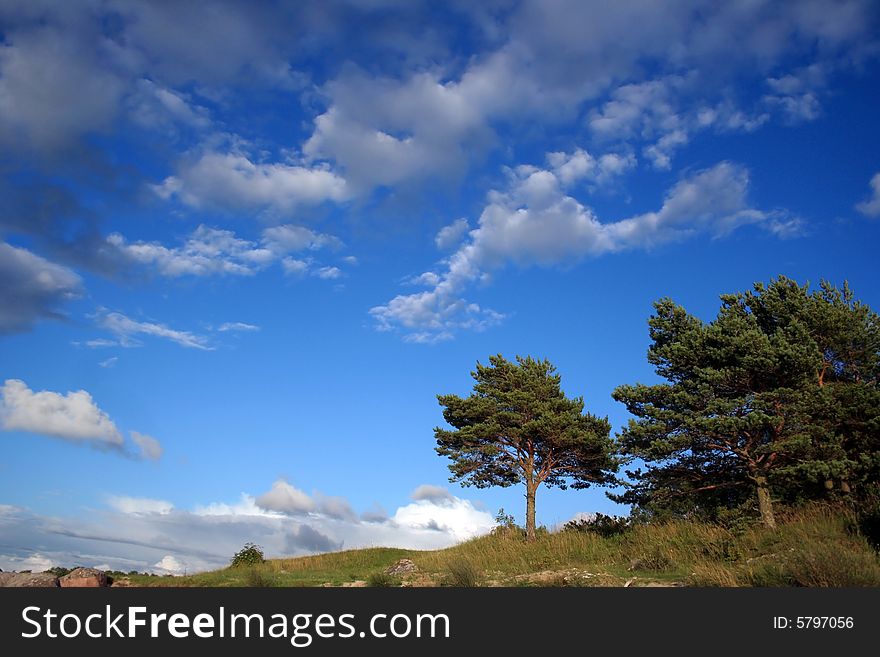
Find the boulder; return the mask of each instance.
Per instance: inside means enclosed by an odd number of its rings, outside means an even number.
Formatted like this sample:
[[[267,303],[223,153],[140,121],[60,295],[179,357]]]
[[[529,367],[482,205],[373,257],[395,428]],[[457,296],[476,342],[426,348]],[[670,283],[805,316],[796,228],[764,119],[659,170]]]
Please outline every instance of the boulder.
[[[59,579],[50,573],[13,573],[13,577],[4,583],[3,586],[8,587],[59,587]]]
[[[403,558],[399,560],[394,564],[385,570],[385,573],[391,575],[401,575],[416,572],[419,570],[412,560]]]
[[[73,570],[68,574],[60,578],[60,587],[95,588],[110,586],[110,581],[105,572],[92,568],[84,568],[80,567]]]

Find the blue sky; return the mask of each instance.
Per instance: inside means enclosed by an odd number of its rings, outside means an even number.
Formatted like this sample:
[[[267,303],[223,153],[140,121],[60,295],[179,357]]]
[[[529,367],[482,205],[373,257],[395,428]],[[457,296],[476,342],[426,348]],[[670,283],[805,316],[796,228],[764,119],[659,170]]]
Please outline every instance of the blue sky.
[[[437,393],[469,393],[473,366],[494,353],[547,357],[559,368],[565,389],[619,429],[628,416],[609,396],[615,386],[655,378],[645,358],[651,302],[668,295],[705,320],[717,310],[719,296],[783,274],[803,282],[848,281],[863,301],[880,308],[875,250],[880,236],[880,11],[868,0],[784,2],[542,2],[434,3],[350,0],[315,3],[157,3],[94,0],[78,3],[0,1],[0,425],[5,448],[0,470],[0,569],[79,564],[176,573],[223,565],[245,541],[257,541],[273,556],[368,545],[442,546],[488,530],[499,506],[523,520],[521,489],[478,490],[449,484],[446,463],[434,454],[433,428],[442,421]],[[600,490],[539,492],[538,522],[554,526],[581,512],[623,513]]]

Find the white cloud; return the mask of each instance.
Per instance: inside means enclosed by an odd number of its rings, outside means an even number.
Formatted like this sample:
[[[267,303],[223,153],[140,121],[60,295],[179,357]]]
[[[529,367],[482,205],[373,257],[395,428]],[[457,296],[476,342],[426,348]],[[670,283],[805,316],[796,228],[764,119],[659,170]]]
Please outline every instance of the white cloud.
[[[285,257],[282,261],[282,267],[285,273],[289,275],[301,275],[307,272],[309,268],[309,263],[306,261],[290,257]]]
[[[162,324],[151,322],[142,322],[134,320],[121,313],[102,311],[97,315],[97,325],[115,334],[117,346],[126,347],[139,347],[141,343],[136,336],[144,335],[168,340],[184,347],[205,350],[213,350],[215,347],[210,346],[206,337],[194,334],[190,332],[172,329]],[[102,340],[88,342],[87,346],[109,346],[107,342]]]
[[[184,575],[187,571],[187,565],[172,555],[166,555],[152,566],[159,574]]]
[[[438,503],[425,499],[399,508],[391,519],[396,524],[405,528],[434,531],[448,535],[458,542],[490,531],[496,525],[490,513],[476,509],[470,501],[454,498]]]
[[[550,158],[559,165],[553,171],[524,165],[513,170],[507,190],[491,192],[476,229],[470,232],[470,239],[445,261],[446,271],[430,279],[434,284],[432,289],[408,295],[398,295],[386,304],[370,309],[379,330],[403,329],[405,340],[416,342],[434,342],[451,338],[457,330],[486,328],[504,318],[498,312],[484,309],[460,297],[465,288],[486,278],[488,272],[511,263],[521,266],[560,264],[634,248],[649,248],[701,234],[719,238],[746,224],[755,224],[781,236],[791,236],[799,231],[799,220],[782,211],[766,212],[752,208],[748,202],[748,171],[727,161],[682,179],[669,190],[659,210],[604,224],[587,206],[565,193],[559,172],[570,159]],[[430,278],[423,275],[417,279],[427,283]]]
[[[444,487],[428,484],[422,484],[413,491],[410,496],[414,501],[428,501],[438,503],[450,502],[454,499],[450,492]]]
[[[70,269],[51,262],[25,249],[0,242],[0,335],[28,331],[39,320],[45,318],[59,318],[63,316],[55,309],[62,303],[80,295],[82,284],[80,277]]]
[[[211,126],[208,110],[192,101],[186,94],[158,84],[151,80],[143,78],[135,82],[135,90],[127,100],[130,118],[141,126],[155,130],[172,131],[179,125],[197,129],[205,129]]]
[[[0,391],[2,398],[0,405],[0,426],[7,431],[21,431],[59,438],[73,442],[87,443],[97,447],[118,449],[122,447],[123,437],[110,417],[96,405],[90,394],[84,390],[75,391],[64,394],[48,391],[33,392],[22,380],[7,379]]]
[[[448,225],[443,227],[437,234],[435,238],[435,243],[438,249],[445,250],[457,246],[470,227],[466,218],[461,218]]]
[[[131,431],[130,434],[132,440],[139,449],[141,458],[155,461],[160,459],[164,451],[160,441],[148,435],[140,433],[136,431]]]
[[[319,233],[302,226],[287,224],[263,229],[259,242],[240,238],[231,231],[199,225],[180,247],[168,247],[156,242],[142,242],[129,243],[121,235],[114,233],[107,238],[107,242],[132,262],[152,266],[162,275],[167,277],[221,275],[233,275],[250,276],[280,260],[286,274],[297,267],[290,263],[303,262],[302,272],[308,269],[309,262],[292,259],[287,254],[303,251],[314,252],[325,248],[338,249],[343,246],[342,240],[332,235]]]
[[[187,205],[198,208],[208,207],[226,210],[264,208],[286,212],[302,205],[313,205],[326,201],[343,202],[349,197],[346,181],[325,167],[318,166],[310,167],[287,163],[263,163],[251,161],[245,154],[208,152],[193,162],[182,164],[176,175],[167,178],[154,189],[164,200],[175,196]]]
[[[349,69],[341,77],[326,84],[322,90],[332,103],[328,110],[316,118],[314,132],[302,148],[307,157],[334,161],[357,192],[368,191],[374,187],[389,186],[439,173],[451,174],[468,160],[468,152],[463,141],[469,137],[471,149],[478,148],[479,133],[485,130],[481,108],[470,100],[460,84],[454,82],[442,83],[436,74],[426,72],[413,75],[405,80],[371,77],[360,71]]]
[[[175,277],[186,275],[202,276],[213,274],[252,275],[257,269],[270,263],[275,257],[274,253],[247,240],[236,237],[232,231],[215,229],[201,224],[191,235],[182,247],[170,248],[155,242],[128,243],[121,235],[115,233],[108,236],[108,242],[133,261],[142,264],[155,266],[158,272],[164,276]]]
[[[0,569],[20,567],[25,558],[39,558],[52,565],[107,565],[120,570],[178,572],[181,564],[190,572],[225,566],[247,540],[261,545],[268,557],[294,556],[340,549],[382,546],[416,549],[439,549],[490,531],[495,523],[488,512],[477,510],[472,502],[452,496],[448,497],[435,493],[398,508],[390,517],[374,509],[358,517],[346,499],[317,495],[313,498],[281,482],[275,482],[267,495],[256,498],[283,508],[284,512],[266,510],[257,505],[254,497],[244,494],[236,504],[214,503],[190,511],[178,509],[165,500],[122,496],[108,498],[109,511],[92,513],[86,518],[43,517],[20,508],[0,506],[4,540],[0,550]],[[38,556],[31,551],[34,545],[41,546]]]
[[[819,95],[826,85],[829,71],[829,64],[815,63],[779,77],[770,77],[765,81],[771,92],[763,97],[764,103],[771,109],[777,109],[781,112],[786,122],[795,124],[814,120],[820,116],[821,110]]]
[[[257,506],[267,510],[285,513],[308,513],[315,509],[316,505],[309,495],[282,480],[276,480],[269,491],[255,499]]]
[[[99,338],[95,339],[89,340],[84,343],[86,347],[93,348],[97,348],[112,347],[119,346],[119,344],[116,340],[112,340],[108,339]]]
[[[102,361],[98,363],[100,367],[105,368],[111,368],[115,366],[118,361],[118,357],[114,356]],[[93,342],[95,341],[90,341]]]
[[[123,496],[110,496],[107,500],[108,505],[115,510],[121,513],[128,514],[158,514],[165,515],[171,513],[174,508],[173,504],[164,500]]]
[[[605,185],[635,166],[636,162],[635,157],[631,154],[606,153],[596,158],[584,149],[578,148],[571,153],[561,152],[552,152],[547,154],[547,161],[560,184],[564,186],[569,186],[582,181],[587,181],[594,184]]]
[[[264,247],[275,253],[283,254],[305,250],[316,251],[324,248],[339,249],[344,245],[340,239],[332,235],[317,233],[303,226],[288,224],[268,228],[263,231],[262,240]]]
[[[880,171],[871,178],[870,185],[872,192],[872,196],[868,199],[855,205],[857,210],[866,216],[871,217],[880,217]]]
[[[220,325],[217,330],[220,332],[255,332],[260,330],[260,327],[256,325],[240,322],[227,322]]]
[[[313,275],[326,280],[334,280],[342,277],[343,273],[339,268],[332,266],[324,266],[314,271]]]

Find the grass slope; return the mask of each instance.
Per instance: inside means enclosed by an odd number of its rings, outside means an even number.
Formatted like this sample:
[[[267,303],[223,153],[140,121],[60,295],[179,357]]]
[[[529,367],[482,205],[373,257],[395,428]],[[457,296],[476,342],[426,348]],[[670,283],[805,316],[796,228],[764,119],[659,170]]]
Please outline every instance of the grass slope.
[[[880,586],[880,558],[857,529],[852,516],[823,506],[787,514],[774,532],[757,526],[738,532],[711,525],[685,522],[638,526],[617,537],[603,538],[590,533],[566,532],[539,535],[537,542],[527,544],[518,533],[509,532],[483,536],[443,550],[431,551],[372,548],[268,561],[260,566],[229,568],[183,577],[165,578],[131,577],[132,586],[296,586],[349,585],[359,581],[375,586],[403,585],[418,586],[643,586],[648,585],[737,586]],[[399,578],[383,575],[383,570],[402,558],[413,559],[420,572]]]

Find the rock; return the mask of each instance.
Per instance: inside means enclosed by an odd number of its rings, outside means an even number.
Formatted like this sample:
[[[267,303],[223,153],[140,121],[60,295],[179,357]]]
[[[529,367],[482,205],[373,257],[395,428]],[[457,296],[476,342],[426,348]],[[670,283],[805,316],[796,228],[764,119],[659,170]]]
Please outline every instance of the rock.
[[[111,584],[105,572],[92,568],[77,568],[60,578],[60,587],[95,588],[106,587]]]
[[[14,576],[4,583],[3,586],[8,587],[59,587],[59,579],[50,573],[12,573]]]
[[[403,558],[399,560],[384,571],[386,574],[393,575],[400,575],[417,572],[419,570],[412,560]]]
[[[0,587],[5,587],[10,580],[16,576],[16,572],[4,572],[0,571]]]

